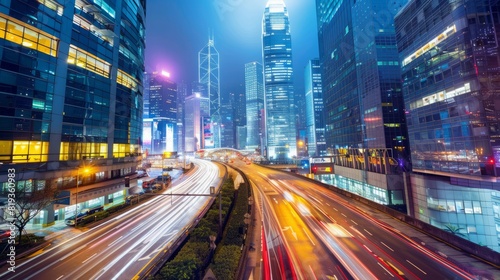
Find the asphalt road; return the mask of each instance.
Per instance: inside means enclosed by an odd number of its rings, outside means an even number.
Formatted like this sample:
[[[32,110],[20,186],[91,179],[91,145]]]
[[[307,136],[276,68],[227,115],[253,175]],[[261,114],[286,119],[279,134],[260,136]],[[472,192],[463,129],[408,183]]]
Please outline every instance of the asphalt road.
[[[263,279],[430,279],[472,279],[474,278],[458,268],[441,256],[427,250],[397,230],[377,220],[350,204],[348,200],[333,193],[318,185],[284,172],[238,160],[234,160],[231,164],[241,169],[257,189],[262,201],[260,208],[263,214],[263,260],[262,269]]]
[[[218,186],[221,179],[221,173],[216,165],[210,162],[197,160],[195,169],[190,175],[177,180],[163,195],[159,195],[96,226],[88,229],[83,229],[81,233],[57,245],[48,247],[42,252],[30,258],[17,261],[15,273],[7,272],[0,275],[0,279],[107,279],[131,279],[136,275],[144,271],[161,252],[168,250],[171,245],[178,237],[187,233],[187,228],[192,225],[201,210],[210,202],[211,196],[185,196],[167,195],[170,193],[209,194],[209,186]]]

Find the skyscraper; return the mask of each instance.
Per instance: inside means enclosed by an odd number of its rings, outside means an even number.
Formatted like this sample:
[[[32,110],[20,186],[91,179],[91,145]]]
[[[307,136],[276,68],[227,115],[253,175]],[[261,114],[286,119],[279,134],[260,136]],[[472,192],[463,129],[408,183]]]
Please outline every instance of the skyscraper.
[[[356,193],[361,194],[367,198],[382,204],[404,204],[404,182],[401,167],[397,164],[406,165],[408,161],[407,133],[401,86],[399,60],[392,17],[399,9],[399,0],[388,6],[385,1],[375,0],[340,1],[328,0],[317,0],[318,30],[325,117],[325,136],[329,151],[335,158],[335,174],[331,177],[332,184]]]
[[[326,155],[326,150],[325,127],[323,109],[324,111],[321,77],[321,71],[319,59],[314,59],[309,61],[305,69],[304,77],[305,79],[305,101],[306,117],[307,145],[307,149],[310,156],[322,156]]]
[[[205,46],[198,52],[198,58],[199,82],[205,85],[207,90],[210,103],[210,110],[209,115],[212,122],[212,127],[215,131],[212,131],[214,138],[214,146],[219,149],[220,145],[220,123],[221,119],[220,112],[221,103],[219,78],[220,74],[219,63],[219,54],[215,46],[213,38],[210,38],[206,46]]]
[[[149,87],[147,91],[149,98],[149,115],[147,119],[144,119],[144,122],[152,122],[151,127],[151,135],[147,135],[151,138],[151,143],[152,143],[150,152],[154,154],[160,154],[166,151],[177,151],[178,137],[177,139],[178,133],[177,120],[178,116],[177,95],[177,84],[170,79],[170,74],[165,71],[158,72],[158,71],[148,75],[149,80],[148,83]]]
[[[74,215],[78,205],[80,209],[112,203],[113,199],[127,195],[122,176],[133,174],[141,158],[143,94],[145,15],[145,1],[130,0],[112,1],[89,1],[83,6],[80,1],[69,0],[60,5],[58,1],[2,1],[0,5],[0,149],[0,182],[8,182],[6,169],[16,168],[17,188],[30,192],[44,188],[56,187],[64,190],[69,200],[44,209],[34,223],[49,224],[54,222],[55,210],[61,220],[67,215]],[[83,197],[78,194],[77,185],[86,185],[87,190],[99,187],[99,192],[90,191]],[[7,189],[7,183],[3,183],[0,188],[4,194]]]
[[[465,236],[471,241],[495,250],[500,251],[500,110],[500,56],[499,41],[500,36],[499,1],[469,0],[438,2],[425,0],[421,1],[410,1],[395,18],[398,45],[402,69],[403,91],[407,111],[408,127],[413,169],[411,176],[415,217],[445,230],[456,227],[458,235]]]
[[[263,128],[261,125],[261,121],[263,117],[264,109],[263,69],[261,64],[257,62],[252,62],[245,64],[245,85],[246,107],[246,128],[247,130],[246,149],[260,149],[264,146],[262,144]]]
[[[293,73],[292,62],[292,50],[290,28],[288,13],[286,6],[283,0],[269,0],[264,11],[262,30],[263,61],[266,123],[266,135],[267,139],[266,144],[267,158],[272,159],[285,159],[294,157],[297,153],[296,148],[296,126],[295,122]]]

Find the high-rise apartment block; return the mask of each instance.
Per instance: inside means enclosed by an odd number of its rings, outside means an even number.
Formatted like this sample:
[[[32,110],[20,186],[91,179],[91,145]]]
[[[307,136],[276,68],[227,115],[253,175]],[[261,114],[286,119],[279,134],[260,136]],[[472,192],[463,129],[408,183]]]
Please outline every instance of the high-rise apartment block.
[[[0,120],[0,174],[1,190],[4,194],[8,188],[7,169],[16,168],[17,188],[30,192],[46,188],[59,188],[67,198],[43,210],[33,222],[46,225],[52,224],[55,218],[64,219],[66,215],[74,215],[77,201],[79,209],[108,204],[126,195],[123,176],[133,175],[140,160],[142,139],[143,95],[142,82],[144,69],[145,1],[135,0],[105,1],[67,0],[63,5],[61,1],[0,1]]]
[[[275,159],[282,160],[292,158],[297,155],[296,130],[296,122],[294,96],[292,53],[291,37],[288,10],[283,0],[268,0],[264,14],[262,28],[263,32],[262,36],[263,58],[265,103],[266,123],[266,157],[270,159]]]

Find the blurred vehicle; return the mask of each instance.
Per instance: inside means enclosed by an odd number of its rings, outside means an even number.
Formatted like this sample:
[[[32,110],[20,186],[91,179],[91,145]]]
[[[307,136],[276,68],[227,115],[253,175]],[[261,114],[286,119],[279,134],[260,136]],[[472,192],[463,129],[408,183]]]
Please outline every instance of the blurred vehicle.
[[[152,190],[152,186],[156,183],[157,179],[156,178],[148,177],[142,180],[142,187],[145,193],[151,192]]]
[[[11,233],[11,231],[9,230],[0,230],[0,242],[2,242],[10,237]]]
[[[149,175],[147,171],[145,170],[137,170],[137,178],[149,177]]]

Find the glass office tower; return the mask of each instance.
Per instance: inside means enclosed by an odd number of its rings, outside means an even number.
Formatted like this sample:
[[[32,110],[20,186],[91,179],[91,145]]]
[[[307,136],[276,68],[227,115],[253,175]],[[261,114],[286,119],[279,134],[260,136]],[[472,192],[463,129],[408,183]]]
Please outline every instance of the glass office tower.
[[[310,156],[326,156],[326,141],[324,131],[325,133],[324,116],[323,111],[324,111],[321,76],[321,71],[319,59],[314,59],[309,61],[305,69],[304,75],[305,83],[305,107],[306,115],[307,151]]]
[[[291,39],[289,19],[287,9],[283,0],[268,0],[264,13],[262,29],[264,81],[267,147],[267,158],[272,159],[285,159],[294,157],[297,153],[296,148],[296,131],[294,103],[294,95]]]
[[[435,226],[448,230],[456,228],[459,235],[500,252],[500,114],[500,73],[499,38],[500,32],[499,1],[470,0],[450,1],[410,1],[395,19],[402,71],[403,89],[407,113],[409,138],[414,172],[411,177],[416,217]]]
[[[215,149],[221,147],[221,136],[220,125],[221,119],[220,110],[221,104],[219,76],[220,78],[219,59],[219,54],[215,46],[214,40],[212,37],[198,54],[198,62],[199,78],[198,82],[205,85],[208,93],[208,97],[210,101],[210,116],[212,123]]]
[[[246,64],[245,65],[245,85],[246,107],[246,124],[247,132],[246,149],[257,149],[261,153],[263,129],[260,125],[263,117],[264,109],[263,69],[261,64],[257,62],[251,62]]]
[[[151,154],[161,154],[166,151],[177,151],[178,137],[178,130],[177,121],[178,116],[177,95],[178,95],[176,83],[170,79],[170,74],[165,71],[158,71],[150,74],[148,83],[149,87],[147,90],[149,97],[149,119],[144,119],[144,123],[151,123],[152,130],[149,136],[152,140],[151,150],[148,152]]]
[[[382,204],[395,205],[405,205],[404,197],[405,185],[402,167],[408,165],[408,153],[405,117],[401,87],[399,60],[392,17],[399,11],[399,0],[388,6],[386,1],[376,0],[339,1],[329,0],[317,0],[318,31],[325,117],[325,134],[327,146],[335,161],[335,174],[325,179],[335,185]]]
[[[9,1],[0,2],[0,162],[0,182],[7,182],[6,169],[17,168],[18,188],[23,188],[27,191],[48,187],[64,189],[69,199],[42,211],[35,223],[53,224],[55,214],[61,219],[75,210],[77,184],[93,188],[93,183],[107,180],[99,188],[99,192],[78,197],[79,209],[106,204],[126,194],[120,177],[134,173],[141,155],[142,117],[142,83],[144,68],[145,1],[135,0],[107,1],[68,0],[62,4],[58,1]],[[79,169],[83,165],[91,167],[89,173],[78,175]],[[8,186],[3,183],[2,192]]]

